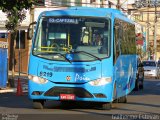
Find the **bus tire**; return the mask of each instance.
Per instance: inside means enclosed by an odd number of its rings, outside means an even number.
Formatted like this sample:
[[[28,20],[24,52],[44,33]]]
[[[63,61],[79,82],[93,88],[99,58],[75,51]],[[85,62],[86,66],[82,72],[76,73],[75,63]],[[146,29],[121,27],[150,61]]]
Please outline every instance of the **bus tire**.
[[[44,100],[33,100],[33,108],[36,109],[43,109],[44,107]]]
[[[110,102],[106,102],[108,103],[102,103],[102,110],[111,110],[112,106],[112,103]]]
[[[120,103],[127,103],[127,96],[123,96],[119,98],[118,101]]]
[[[113,101],[114,99],[113,103],[118,103],[117,95],[116,84],[115,82],[114,86],[113,97]]]

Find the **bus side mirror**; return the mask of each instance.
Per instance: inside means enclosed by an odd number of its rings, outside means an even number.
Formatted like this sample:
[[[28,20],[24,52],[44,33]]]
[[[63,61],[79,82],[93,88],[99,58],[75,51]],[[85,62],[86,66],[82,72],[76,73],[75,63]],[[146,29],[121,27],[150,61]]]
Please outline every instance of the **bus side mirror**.
[[[30,40],[32,39],[33,35],[33,29],[29,28],[28,27],[27,35],[27,39]]]
[[[30,24],[27,31],[27,39],[30,40],[32,39],[34,32],[34,25],[38,22],[34,22],[30,23]]]

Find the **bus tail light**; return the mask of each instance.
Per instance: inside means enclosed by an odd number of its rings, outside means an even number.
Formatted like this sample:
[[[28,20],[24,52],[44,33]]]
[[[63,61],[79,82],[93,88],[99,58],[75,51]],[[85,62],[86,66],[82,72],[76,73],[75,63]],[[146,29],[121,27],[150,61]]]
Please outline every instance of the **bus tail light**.
[[[30,75],[28,76],[29,80],[31,80],[36,83],[40,84],[44,84],[48,82],[48,80],[44,78],[43,78],[36,76]]]
[[[110,77],[105,77],[107,78],[102,78],[92,81],[89,82],[90,85],[95,86],[100,86],[111,83],[112,82],[112,78]]]

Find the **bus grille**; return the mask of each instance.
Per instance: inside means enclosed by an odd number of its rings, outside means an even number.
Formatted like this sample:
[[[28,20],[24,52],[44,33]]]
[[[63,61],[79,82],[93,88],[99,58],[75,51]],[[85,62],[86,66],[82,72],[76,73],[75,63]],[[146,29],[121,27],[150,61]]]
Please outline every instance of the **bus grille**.
[[[77,88],[71,87],[54,87],[50,89],[43,95],[46,96],[55,96],[53,97],[57,96],[56,97],[61,95],[59,94],[73,94],[77,97],[82,98],[92,98],[93,96],[93,95],[84,89],[83,88],[79,88],[75,87]]]

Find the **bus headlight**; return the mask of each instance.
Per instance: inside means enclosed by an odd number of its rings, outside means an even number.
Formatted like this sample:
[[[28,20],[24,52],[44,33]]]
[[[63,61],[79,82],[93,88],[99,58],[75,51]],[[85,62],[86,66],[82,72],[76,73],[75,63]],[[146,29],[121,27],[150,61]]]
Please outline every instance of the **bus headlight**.
[[[110,77],[105,77],[107,78],[102,78],[92,81],[89,82],[90,85],[95,86],[100,86],[111,83],[112,82],[112,78]]]
[[[28,75],[29,80],[31,80],[36,83],[40,84],[44,84],[48,82],[48,80],[44,78],[38,77],[39,76]]]
[[[154,69],[150,71],[155,72],[157,71]]]

